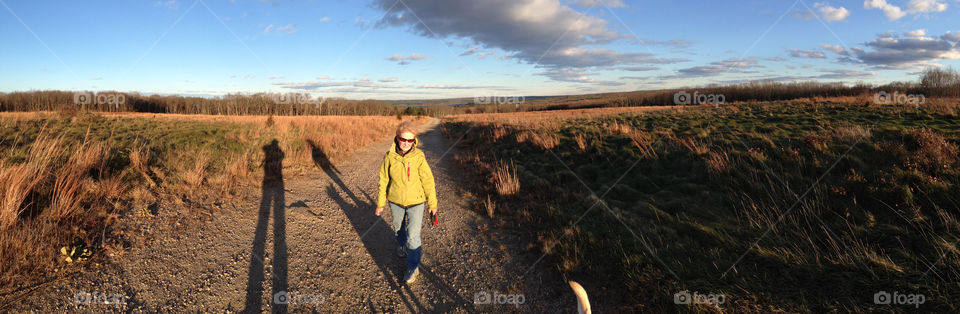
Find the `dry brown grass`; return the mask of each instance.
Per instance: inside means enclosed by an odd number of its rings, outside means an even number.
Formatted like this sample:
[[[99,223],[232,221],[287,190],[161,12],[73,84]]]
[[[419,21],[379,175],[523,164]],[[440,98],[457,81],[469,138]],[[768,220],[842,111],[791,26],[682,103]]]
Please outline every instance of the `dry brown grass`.
[[[912,132],[914,144],[918,147],[917,154],[910,160],[921,166],[931,170],[938,169],[945,169],[954,165],[957,161],[959,149],[957,145],[949,141],[942,135],[928,128],[924,128]]]
[[[0,200],[0,228],[8,228],[14,226],[22,213],[31,204],[24,204],[27,198],[46,177],[56,159],[63,151],[61,137],[52,137],[42,132],[35,141],[35,144],[31,147],[28,159],[23,163],[5,167],[0,172],[0,192],[3,196]]]
[[[914,104],[875,104],[874,93],[867,93],[856,96],[812,97],[792,100],[787,102],[793,104],[800,103],[818,105],[830,103],[859,106],[876,106],[916,108],[915,109],[931,113],[955,116],[960,114],[960,98],[942,97],[926,97],[923,103],[918,105]],[[732,102],[736,104],[743,103],[760,103],[759,102]]]
[[[535,128],[546,127],[556,127],[556,124],[565,120],[581,118],[586,118],[637,112],[645,112],[672,109],[678,109],[683,108],[680,106],[642,106],[638,107],[623,107],[601,108],[558,110],[503,113],[488,113],[451,115],[446,117],[455,122],[476,122],[497,123]]]
[[[123,187],[119,179],[105,180],[94,183],[87,179],[89,171],[96,170],[102,177],[108,158],[109,144],[101,142],[92,144],[87,136],[73,151],[67,161],[56,170],[49,212],[57,221],[69,218],[81,210],[81,203],[83,199],[84,186],[88,186],[87,191],[92,189],[98,196],[106,198],[117,198]]]
[[[705,162],[709,171],[715,175],[725,174],[730,172],[732,168],[730,161],[730,158],[725,150],[718,151],[711,151],[708,155],[703,158]]]
[[[59,246],[70,245],[91,234],[96,234],[112,221],[102,219],[102,214],[107,214],[129,184],[121,176],[109,173],[107,163],[112,150],[110,144],[86,137],[78,142],[69,143],[62,133],[54,136],[44,126],[27,148],[27,158],[19,162],[0,160],[0,192],[3,196],[0,200],[0,289],[15,284],[26,285],[40,278],[49,278],[57,265],[55,255]],[[75,271],[64,267],[63,271]]]
[[[517,135],[517,141],[522,143],[528,141],[541,148],[547,150],[552,149],[559,144],[559,136],[555,133],[542,130],[524,130]]]
[[[256,159],[258,156],[255,151],[249,149],[248,151],[234,157],[229,161],[228,161],[224,172],[214,180],[218,182],[215,184],[222,187],[227,191],[252,178],[251,165],[256,165],[257,163]]]
[[[496,124],[491,130],[491,134],[494,142],[498,141],[501,138],[505,136],[507,132],[506,127],[505,129],[503,125],[500,124]]]
[[[674,141],[675,145],[685,148],[692,153],[696,155],[704,155],[708,153],[709,149],[708,144],[702,141],[692,137],[684,137],[682,138],[675,138]]]
[[[117,180],[111,180],[103,175],[109,149],[109,143],[84,141],[71,148],[61,136],[55,137],[42,133],[31,145],[28,159],[22,163],[2,168],[0,175],[0,183],[4,196],[0,204],[0,220],[5,228],[13,226],[22,212],[33,204],[24,204],[28,195],[44,194],[49,193],[49,208],[41,212],[56,221],[69,218],[82,209],[81,204],[86,194],[100,197],[117,198],[124,186]],[[95,170],[102,179],[95,183],[88,175]],[[44,182],[51,182],[49,190],[39,190]]]
[[[515,163],[511,162],[509,163],[503,162],[499,162],[494,177],[496,189],[501,196],[513,196],[519,191],[520,187],[519,179],[517,175]]]
[[[580,151],[583,152],[587,151],[588,147],[589,147],[586,139],[583,134],[577,134],[574,138],[575,141]]]
[[[112,177],[108,177],[102,178],[94,183],[91,184],[91,195],[93,195],[99,200],[113,201],[121,198],[129,189],[132,184],[124,179],[123,177],[114,176]]]
[[[56,261],[50,253],[56,250],[51,243],[58,243],[64,238],[62,229],[57,224],[41,221],[26,221],[18,228],[0,229],[0,254],[0,276],[0,287],[6,288],[12,283],[23,286],[30,283],[29,279],[39,275],[42,269],[48,270],[54,266]],[[3,293],[8,293],[12,290],[2,289]],[[48,275],[42,278],[50,278]]]
[[[80,210],[81,194],[84,178],[84,169],[76,166],[76,164],[67,164],[55,173],[55,181],[51,198],[50,208],[46,212],[53,216],[55,220],[61,220],[69,218],[75,214]]]
[[[193,166],[183,174],[183,181],[188,184],[189,187],[195,188],[201,186],[207,177],[207,171],[209,164],[210,156],[206,152],[206,150],[201,150],[196,154]]]
[[[871,136],[870,130],[858,125],[852,126],[840,127],[833,129],[833,137],[841,142],[848,143],[852,144],[858,142],[869,139]]]
[[[274,138],[278,140],[287,158],[284,163],[285,166],[297,165],[308,166],[313,164],[311,148],[303,143],[308,140],[313,141],[332,162],[340,161],[351,152],[376,142],[383,141],[391,135],[400,120],[393,116],[260,116],[253,115],[245,116],[142,113],[124,112],[99,112],[95,114],[107,118],[129,118],[175,120],[180,121],[219,122],[242,124],[249,126],[236,136],[237,141],[247,143],[266,138]],[[36,112],[0,112],[0,119],[23,120],[31,120],[55,118],[60,114],[54,111],[40,111]],[[404,116],[402,121],[413,121],[416,126],[426,123],[429,119]],[[255,143],[258,149],[262,143]]]
[[[489,218],[493,219],[495,215],[496,204],[492,200],[490,195],[489,194],[482,204],[482,206],[484,210],[487,214]]]
[[[616,121],[608,123],[604,123],[604,127],[609,133],[616,134],[626,135],[635,133],[637,131],[632,125],[628,124],[622,124]]]
[[[0,174],[0,193],[4,194],[0,200],[0,227],[4,228],[8,228],[14,225],[25,208],[24,203],[30,193],[42,180],[42,173],[45,170],[36,164],[26,163],[9,167],[5,167]]]
[[[152,187],[157,187],[157,184],[149,174],[150,170],[150,162],[151,154],[149,149],[146,145],[138,144],[129,153],[130,164],[133,169],[144,178],[145,181]]]
[[[57,263],[56,255],[59,246],[72,244],[80,239],[97,248],[94,258],[102,258],[104,253],[123,254],[111,241],[109,231],[104,241],[100,235],[117,219],[103,217],[124,217],[123,212],[143,213],[168,193],[198,201],[213,194],[230,191],[243,182],[256,183],[263,172],[255,170],[264,158],[262,148],[265,142],[277,139],[285,153],[284,167],[310,168],[313,164],[312,148],[304,142],[311,140],[334,162],[344,159],[351,153],[374,143],[388,141],[399,121],[395,117],[377,116],[272,116],[273,124],[268,125],[266,116],[215,116],[130,113],[67,114],[62,112],[0,112],[0,122],[35,127],[34,121],[60,123],[60,128],[70,128],[78,123],[120,121],[126,119],[151,119],[235,124],[220,141],[231,144],[240,143],[249,147],[241,152],[222,150],[204,146],[173,151],[161,151],[165,139],[162,135],[121,142],[116,138],[93,138],[88,128],[86,136],[69,140],[63,135],[42,129],[36,137],[18,133],[3,147],[19,147],[17,160],[11,152],[0,152],[0,288],[9,287],[12,283],[25,284],[55,275],[52,269],[59,268],[63,274],[64,265]],[[405,118],[421,125],[428,120]],[[129,164],[111,162],[111,160],[129,160]],[[172,197],[174,203],[185,198]]]
[[[657,158],[658,156],[655,149],[652,146],[654,143],[653,137],[648,132],[637,129],[629,125],[621,124],[614,122],[607,126],[608,130],[612,131],[613,134],[617,134],[624,135],[630,138],[634,146],[638,148],[643,156],[649,158]]]

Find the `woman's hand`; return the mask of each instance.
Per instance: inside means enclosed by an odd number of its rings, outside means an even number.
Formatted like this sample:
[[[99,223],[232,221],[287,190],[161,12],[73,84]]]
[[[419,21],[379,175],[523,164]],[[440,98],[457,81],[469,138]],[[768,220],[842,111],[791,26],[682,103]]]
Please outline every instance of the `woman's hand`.
[[[429,213],[432,215],[436,215],[437,209],[438,208],[433,208],[429,210]]]
[[[379,207],[375,209],[375,214],[376,216],[380,216],[382,212],[383,211],[385,206],[383,207]]]

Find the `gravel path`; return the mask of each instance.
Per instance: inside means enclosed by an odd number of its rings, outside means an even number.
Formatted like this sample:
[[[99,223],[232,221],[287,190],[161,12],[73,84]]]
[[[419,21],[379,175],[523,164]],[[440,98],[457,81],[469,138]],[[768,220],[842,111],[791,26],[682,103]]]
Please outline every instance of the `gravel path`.
[[[16,312],[280,312],[574,312],[576,303],[567,285],[541,263],[530,269],[540,255],[520,249],[520,233],[515,230],[478,231],[477,226],[490,221],[468,209],[468,201],[458,195],[462,178],[449,151],[451,143],[440,134],[437,118],[422,126],[421,145],[437,179],[440,220],[439,226],[423,226],[424,256],[419,281],[409,286],[402,282],[405,260],[396,257],[389,210],[381,217],[373,216],[379,163],[389,146],[389,140],[358,151],[352,159],[309,174],[287,178],[277,173],[267,173],[265,182],[239,198],[177,210],[169,209],[177,206],[161,204],[154,217],[131,217],[129,222],[143,240],[124,255],[112,258],[112,262],[46,285],[16,301],[10,309]],[[267,151],[268,159],[283,160],[281,151]],[[314,160],[325,161],[322,151],[314,151]],[[288,296],[288,304],[273,301],[275,297]],[[495,303],[512,301],[523,302],[517,305]],[[267,172],[279,163],[267,163]]]

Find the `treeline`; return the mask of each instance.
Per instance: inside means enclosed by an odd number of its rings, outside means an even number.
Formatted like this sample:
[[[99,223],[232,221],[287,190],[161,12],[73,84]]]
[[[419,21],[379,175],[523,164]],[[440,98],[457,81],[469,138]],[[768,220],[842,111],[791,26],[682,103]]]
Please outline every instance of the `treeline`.
[[[927,97],[960,97],[960,73],[953,69],[930,68],[923,71],[917,82],[895,82],[883,85],[873,85],[860,82],[850,85],[840,83],[759,81],[727,85],[710,85],[698,88],[675,89],[551,97],[504,97],[484,98],[484,103],[459,106],[445,104],[399,105],[386,101],[374,100],[352,100],[341,98],[313,98],[307,93],[278,93],[232,94],[210,98],[154,95],[146,96],[135,93],[109,92],[32,91],[26,92],[0,93],[0,111],[50,111],[68,109],[110,112],[135,112],[224,115],[423,115],[439,116],[460,113],[506,112],[583,108],[694,104],[699,95],[722,95],[724,102],[789,100],[816,97],[868,96],[877,92],[917,94]],[[677,93],[686,93],[688,102],[679,101]]]
[[[132,112],[221,115],[396,115],[400,114],[413,115],[433,115],[445,113],[439,106],[419,106],[410,111],[408,106],[394,105],[384,101],[372,100],[352,100],[341,98],[312,98],[306,93],[279,93],[233,94],[209,98],[201,97],[167,96],[155,95],[145,96],[140,94],[108,91],[96,92],[74,92],[52,90],[46,91],[17,92],[0,94],[0,111],[46,111],[71,110],[109,112]]]
[[[795,82],[758,81],[727,85],[709,85],[705,87],[693,88],[586,95],[555,97],[542,102],[530,102],[515,109],[505,105],[501,111],[525,111],[604,107],[669,105],[678,104],[675,97],[679,93],[706,95],[722,95],[725,102],[750,101],[773,101],[817,97],[868,96],[878,92],[913,94],[918,94],[927,97],[960,97],[960,73],[953,69],[930,68],[921,72],[919,80],[915,82],[894,82],[882,85],[873,85],[860,82],[850,85],[841,83]],[[472,108],[474,112],[490,112],[489,108]]]

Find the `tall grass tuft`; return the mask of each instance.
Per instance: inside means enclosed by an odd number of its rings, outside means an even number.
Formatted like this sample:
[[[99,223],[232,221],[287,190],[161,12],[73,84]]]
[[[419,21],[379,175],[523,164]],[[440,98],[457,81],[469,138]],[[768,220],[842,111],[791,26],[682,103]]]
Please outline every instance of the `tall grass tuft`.
[[[70,218],[80,210],[81,195],[85,174],[85,169],[81,168],[74,160],[72,160],[55,172],[55,179],[51,199],[50,209],[47,212],[57,221]]]
[[[495,180],[495,186],[500,196],[513,196],[519,191],[520,187],[519,179],[516,172],[516,167],[512,160],[509,164],[502,162],[498,163],[494,178]]]
[[[490,195],[487,195],[487,197],[482,204],[483,207],[489,218],[494,218],[495,214],[496,205],[493,200],[492,200]]]
[[[202,150],[196,155],[193,167],[187,170],[183,177],[185,182],[191,187],[198,187],[202,185],[207,176],[208,165],[210,157],[206,151]]]
[[[136,172],[142,176],[151,187],[155,187],[158,185],[149,174],[150,170],[150,156],[151,158],[150,149],[144,144],[136,144],[129,154],[130,165]]]
[[[716,151],[711,151],[708,155],[704,157],[705,162],[711,174],[716,175],[725,174],[730,172],[732,167],[731,166],[730,159],[725,149],[718,152]]]
[[[27,160],[23,163],[3,168],[0,172],[0,193],[2,197],[0,201],[0,228],[8,228],[15,225],[20,215],[31,203],[26,203],[28,198],[43,181],[47,175],[56,159],[62,152],[62,137],[51,137],[41,132],[30,149]]]

